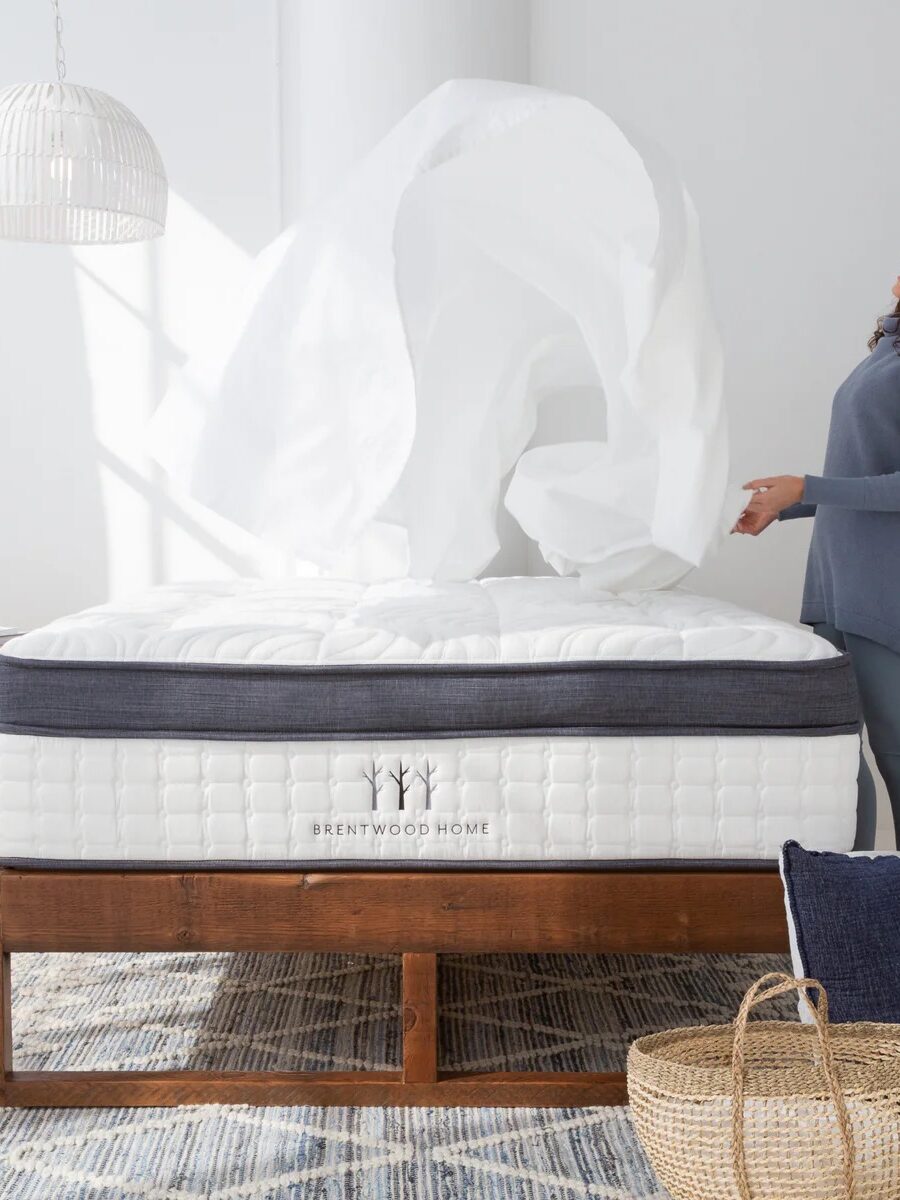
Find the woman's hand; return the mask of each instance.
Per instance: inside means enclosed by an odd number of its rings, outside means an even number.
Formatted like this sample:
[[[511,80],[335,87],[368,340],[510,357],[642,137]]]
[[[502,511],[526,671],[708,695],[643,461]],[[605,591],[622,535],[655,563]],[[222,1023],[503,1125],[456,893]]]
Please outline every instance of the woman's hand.
[[[732,532],[757,536],[777,519],[776,515],[769,513],[754,512],[748,507],[740,516],[734,526]]]
[[[803,500],[805,481],[803,476],[778,476],[753,480],[743,485],[744,490],[751,490],[755,493],[748,506],[748,510],[776,516],[785,509]]]
[[[780,512],[803,499],[805,480],[799,476],[778,476],[752,480],[744,485],[744,489],[753,491],[754,495],[734,526],[734,532],[757,536],[773,523]]]

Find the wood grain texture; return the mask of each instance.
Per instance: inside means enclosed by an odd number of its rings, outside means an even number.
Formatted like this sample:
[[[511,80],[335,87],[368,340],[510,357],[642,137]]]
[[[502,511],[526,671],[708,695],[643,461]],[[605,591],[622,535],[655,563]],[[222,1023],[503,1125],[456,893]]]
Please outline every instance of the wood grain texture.
[[[782,952],[788,945],[780,879],[775,868],[766,871],[420,872],[63,871],[0,869],[0,925],[4,952],[0,969],[0,1044],[3,1066],[0,1101],[9,1106],[164,1106],[207,1103],[243,1104],[551,1106],[621,1104],[626,1098],[625,1075],[613,1073],[441,1073],[437,1071],[437,954],[442,953],[567,952],[571,953]],[[20,1072],[11,1070],[10,951],[176,951],[180,950],[387,953],[403,953],[403,1071],[331,1073],[155,1072]]]
[[[10,1107],[163,1107],[192,1104],[407,1106],[542,1107],[625,1104],[627,1093],[624,1073],[540,1073],[441,1074],[435,1082],[404,1082],[400,1072],[227,1073],[149,1072],[14,1072],[7,1083],[6,1105]]]
[[[788,943],[780,878],[775,869],[763,871],[433,872],[148,872],[0,870],[0,910],[5,948],[10,951],[342,951],[360,953],[551,953],[782,952]]]
[[[437,954],[405,953],[402,961],[403,1013],[403,1079],[405,1083],[434,1084],[438,1077],[438,999]]]

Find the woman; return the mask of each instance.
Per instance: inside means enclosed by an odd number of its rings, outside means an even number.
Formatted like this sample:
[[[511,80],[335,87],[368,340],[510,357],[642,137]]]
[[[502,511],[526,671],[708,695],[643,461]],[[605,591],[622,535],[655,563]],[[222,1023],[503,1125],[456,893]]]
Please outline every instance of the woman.
[[[852,658],[871,748],[889,793],[896,835],[900,835],[900,276],[891,291],[898,302],[892,314],[881,319],[869,343],[870,353],[838,389],[833,404],[823,476],[788,476],[754,479],[744,486],[755,493],[734,529],[756,536],[777,519],[815,516],[800,619]],[[871,849],[875,843],[875,785],[864,759],[860,764],[856,849]]]

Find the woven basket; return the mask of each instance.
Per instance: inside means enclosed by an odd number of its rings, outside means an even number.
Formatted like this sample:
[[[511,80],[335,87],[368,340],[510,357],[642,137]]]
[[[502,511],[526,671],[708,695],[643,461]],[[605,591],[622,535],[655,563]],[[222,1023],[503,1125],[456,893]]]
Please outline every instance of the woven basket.
[[[826,991],[814,980],[796,980],[785,974],[769,974],[749,988],[733,1025],[680,1029],[637,1039],[628,1055],[628,1089],[636,1131],[656,1174],[675,1200],[900,1200],[900,1025],[850,1024],[829,1026]],[[798,988],[813,1016],[815,1024],[747,1020],[755,1005]],[[818,989],[818,1006],[814,1005],[807,991]]]

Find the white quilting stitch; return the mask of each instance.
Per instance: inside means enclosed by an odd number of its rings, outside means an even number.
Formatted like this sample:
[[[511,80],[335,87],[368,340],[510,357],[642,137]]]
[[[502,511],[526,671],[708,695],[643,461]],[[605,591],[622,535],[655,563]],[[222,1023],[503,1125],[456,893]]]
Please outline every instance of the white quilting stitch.
[[[655,592],[589,593],[577,579],[554,577],[482,580],[467,583],[431,584],[408,581],[370,585],[299,579],[272,583],[244,580],[163,587],[61,619],[7,643],[0,653],[23,658],[101,661],[273,664],[544,662],[583,660],[716,660],[800,661],[833,657],[838,651],[813,633],[715,599],[675,589]]]
[[[847,850],[854,838],[859,741],[854,734],[828,737],[504,738],[396,742],[264,743],[165,740],[81,739],[0,735],[0,857],[135,860],[221,859],[528,860],[687,857],[774,857],[785,838],[796,837],[809,847]],[[406,814],[398,814],[396,789],[388,775],[400,762],[423,772],[426,759],[438,765],[433,811],[425,814],[423,786],[410,789]],[[402,817],[417,826],[411,835],[377,837],[323,830],[362,822],[388,824]],[[384,767],[378,811],[372,814],[370,788],[364,777],[373,759]],[[437,827],[460,822],[464,832],[438,837]]]

